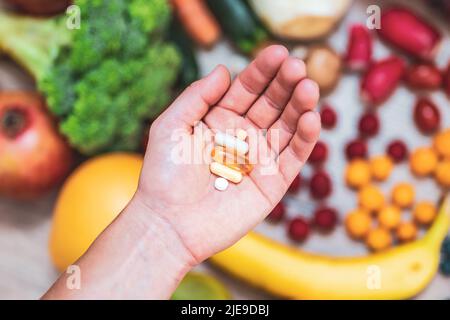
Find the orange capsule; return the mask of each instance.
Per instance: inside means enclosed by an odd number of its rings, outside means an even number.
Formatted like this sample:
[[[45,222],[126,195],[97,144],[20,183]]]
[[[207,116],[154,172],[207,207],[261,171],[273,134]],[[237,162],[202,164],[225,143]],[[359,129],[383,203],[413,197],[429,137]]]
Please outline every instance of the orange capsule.
[[[244,157],[234,152],[228,152],[223,146],[217,146],[212,150],[211,155],[214,161],[222,164],[230,168],[240,172],[243,174],[247,174],[251,172],[253,168],[253,165],[249,163],[248,157]]]

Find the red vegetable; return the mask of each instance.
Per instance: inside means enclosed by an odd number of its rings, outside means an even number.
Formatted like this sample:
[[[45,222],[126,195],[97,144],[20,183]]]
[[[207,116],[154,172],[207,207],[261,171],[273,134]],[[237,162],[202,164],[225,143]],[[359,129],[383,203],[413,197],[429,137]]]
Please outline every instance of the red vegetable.
[[[347,67],[351,70],[359,71],[367,69],[370,63],[372,56],[372,38],[366,26],[360,24],[356,24],[351,27],[350,32],[349,40],[347,48],[347,52],[344,60],[345,60]]]
[[[405,62],[398,57],[392,56],[380,61],[373,63],[369,68],[362,80],[361,87],[361,94],[363,101],[371,105],[377,105],[385,101],[394,92],[403,76],[405,69]]]
[[[414,109],[414,119],[417,126],[422,133],[426,134],[430,134],[435,132],[439,129],[440,125],[440,120],[441,116],[438,107],[429,99],[424,97],[420,97],[417,102]]]
[[[396,7],[383,11],[381,18],[381,28],[377,30],[380,37],[389,43],[415,57],[427,60],[433,59],[442,37],[439,31],[428,22],[407,8]]]
[[[427,63],[420,63],[411,66],[407,71],[405,75],[405,81],[409,87],[414,89],[427,90],[435,90],[440,88],[442,84],[443,78],[441,73],[439,69],[435,65]]]

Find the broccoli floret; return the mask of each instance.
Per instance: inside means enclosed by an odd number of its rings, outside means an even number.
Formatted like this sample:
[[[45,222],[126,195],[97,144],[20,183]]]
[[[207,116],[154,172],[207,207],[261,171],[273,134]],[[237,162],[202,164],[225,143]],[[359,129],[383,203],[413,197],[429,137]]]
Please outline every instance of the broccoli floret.
[[[45,95],[50,110],[60,118],[60,130],[67,137],[69,142],[82,153],[89,155],[114,150],[134,150],[139,146],[145,121],[159,114],[170,101],[172,87],[177,77],[180,64],[180,56],[172,44],[164,40],[170,17],[170,8],[166,0],[78,0],[74,3],[81,8],[81,28],[68,31],[60,20],[53,20],[53,34],[66,34],[65,38],[70,40],[52,44],[54,53],[48,66],[38,68],[45,70],[35,74],[39,90]],[[50,20],[28,19],[28,23],[37,30]],[[32,40],[28,39],[30,48],[36,41],[36,31]],[[26,59],[22,62],[26,64],[31,60]],[[28,67],[31,72],[36,68]],[[0,37],[2,32],[0,23]]]

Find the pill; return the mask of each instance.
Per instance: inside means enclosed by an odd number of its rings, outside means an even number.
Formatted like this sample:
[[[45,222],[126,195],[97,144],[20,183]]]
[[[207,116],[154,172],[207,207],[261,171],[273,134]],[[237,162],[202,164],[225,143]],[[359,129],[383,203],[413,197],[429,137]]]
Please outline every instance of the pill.
[[[245,141],[245,140],[247,137],[247,133],[246,131],[242,129],[238,129],[236,133],[236,137],[240,140]]]
[[[214,187],[218,190],[220,191],[224,191],[228,188],[229,182],[225,178],[219,177],[218,179],[217,177],[214,183]]]
[[[226,179],[234,183],[240,183],[243,177],[242,173],[217,162],[212,162],[210,165],[210,171],[218,176]]]
[[[215,140],[216,144],[226,147],[227,149],[231,149],[235,150],[238,154],[245,154],[248,152],[249,148],[248,144],[244,141],[240,140],[233,136],[220,132],[218,132],[215,136]]]
[[[248,157],[244,157],[233,152],[229,152],[224,148],[220,146],[217,146],[212,150],[211,155],[214,161],[218,162],[227,166],[244,174],[247,174],[251,172],[253,168],[253,165],[249,163]]]

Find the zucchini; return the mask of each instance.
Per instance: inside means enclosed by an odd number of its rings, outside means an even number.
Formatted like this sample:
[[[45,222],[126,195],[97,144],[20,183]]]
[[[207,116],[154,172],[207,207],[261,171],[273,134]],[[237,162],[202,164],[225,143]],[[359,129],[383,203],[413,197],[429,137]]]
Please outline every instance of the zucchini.
[[[178,50],[182,58],[180,72],[178,81],[178,85],[182,90],[193,82],[199,79],[199,69],[194,50],[194,46],[191,40],[186,33],[180,22],[177,17],[172,18],[172,19],[169,31],[169,39],[174,43]]]
[[[207,0],[207,3],[212,12],[216,17],[224,31],[239,49],[244,53],[249,54],[263,42],[267,40],[268,36],[267,33],[245,1],[241,0]]]

